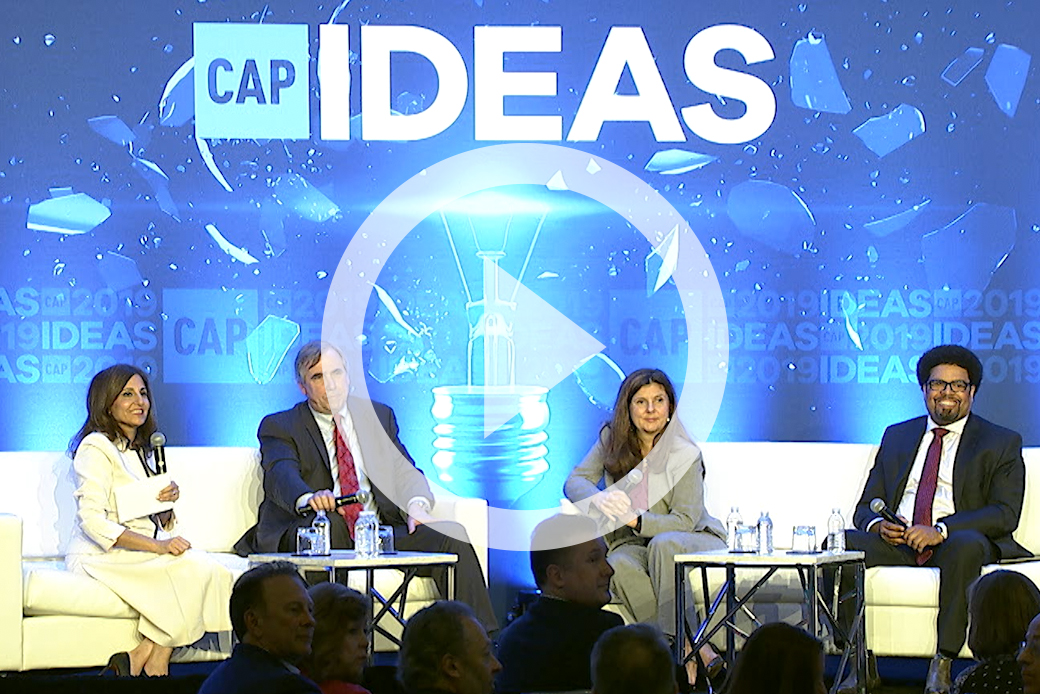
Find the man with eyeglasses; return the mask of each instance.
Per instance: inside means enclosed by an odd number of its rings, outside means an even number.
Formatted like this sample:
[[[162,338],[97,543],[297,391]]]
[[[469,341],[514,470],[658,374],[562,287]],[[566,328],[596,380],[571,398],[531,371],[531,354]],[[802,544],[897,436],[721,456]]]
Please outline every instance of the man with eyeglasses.
[[[937,622],[937,652],[930,664],[926,682],[926,694],[944,694],[951,689],[951,663],[965,643],[967,622],[967,588],[985,565],[1003,559],[1031,556],[1011,536],[1019,521],[1023,501],[1025,473],[1020,435],[971,413],[972,402],[983,377],[982,363],[972,351],[956,345],[942,345],[927,351],[918,362],[917,375],[928,415],[887,427],[853,517],[856,530],[846,530],[846,549],[865,551],[865,566],[898,565],[940,568],[939,606]],[[873,499],[880,498],[906,525],[889,522],[869,508]],[[842,575],[842,595],[852,591],[852,575]],[[852,624],[851,604],[843,604],[843,624]],[[855,687],[854,675],[843,682],[838,692],[849,691]]]
[[[1023,685],[1023,694],[1040,694],[1040,614],[1032,619],[1026,634],[1026,639],[1022,644],[1017,655],[1017,660],[1021,669]]]

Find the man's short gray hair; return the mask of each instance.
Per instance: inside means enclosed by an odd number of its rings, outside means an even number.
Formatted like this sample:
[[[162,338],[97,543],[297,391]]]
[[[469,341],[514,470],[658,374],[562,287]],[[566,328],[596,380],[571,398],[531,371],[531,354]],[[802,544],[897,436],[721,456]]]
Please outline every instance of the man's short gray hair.
[[[599,638],[592,652],[591,663],[593,690],[594,694],[630,694],[637,691],[646,694],[676,694],[675,667],[668,644],[659,629],[652,625],[638,623],[610,629]]]

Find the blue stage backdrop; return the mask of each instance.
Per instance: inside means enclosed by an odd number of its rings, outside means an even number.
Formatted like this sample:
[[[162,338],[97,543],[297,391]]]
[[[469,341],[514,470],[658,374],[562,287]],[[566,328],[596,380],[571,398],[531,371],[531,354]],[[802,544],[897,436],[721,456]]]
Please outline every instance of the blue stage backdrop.
[[[1040,265],[1040,85],[1035,64],[1040,11],[1031,3],[768,2],[568,2],[560,0],[346,0],[342,2],[122,1],[75,5],[65,2],[16,3],[7,8],[1,38],[0,149],[0,449],[61,450],[82,420],[86,384],[98,368],[131,360],[151,372],[160,423],[173,445],[253,445],[260,417],[297,401],[290,362],[299,344],[321,335],[322,315],[340,257],[372,210],[407,180],[457,153],[511,141],[556,143],[619,166],[647,182],[684,216],[690,231],[663,228],[650,240],[614,211],[567,190],[564,178],[472,196],[416,225],[385,263],[361,269],[372,285],[362,349],[368,390],[395,408],[406,444],[424,470],[465,494],[467,476],[435,467],[435,387],[464,385],[471,374],[466,355],[488,255],[524,286],[606,347],[548,392],[533,463],[499,495],[518,508],[553,508],[567,472],[588,450],[612,405],[621,373],[646,365],[664,368],[694,400],[707,382],[725,380],[725,393],[711,439],[877,442],[885,425],[923,410],[914,372],[916,356],[937,342],[963,343],[981,355],[987,373],[975,410],[1023,433],[1027,445],[1040,445]],[[719,334],[690,335],[672,273],[695,259],[697,240],[709,258],[723,299],[698,303],[697,327],[724,315]],[[498,585],[530,583],[522,558],[495,554]],[[725,364],[696,356],[714,343],[729,344]]]

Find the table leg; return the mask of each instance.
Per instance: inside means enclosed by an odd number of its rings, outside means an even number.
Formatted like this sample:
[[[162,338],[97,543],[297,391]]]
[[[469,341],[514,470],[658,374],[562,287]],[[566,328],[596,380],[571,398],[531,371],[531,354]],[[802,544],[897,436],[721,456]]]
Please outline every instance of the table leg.
[[[726,596],[727,606],[727,615],[732,615],[735,623],[735,613],[737,600],[736,595],[735,566],[729,563],[726,567],[727,592]],[[735,630],[731,628],[726,628],[726,656],[730,667],[735,663],[736,655],[736,638]]]
[[[452,563],[447,565],[446,586],[446,590],[448,595],[448,599],[452,600],[456,600],[457,596],[457,589],[455,577],[456,564]]]
[[[854,637],[857,643],[857,694],[867,694],[867,652],[865,620],[865,563],[861,560],[854,564],[857,597],[856,607],[857,617],[855,621],[856,631]]]
[[[820,631],[819,616],[817,601],[818,587],[818,571],[816,567],[810,567],[808,571],[807,602],[808,613],[807,618],[808,622],[807,627],[808,632],[815,637],[821,637]]]
[[[685,665],[683,650],[683,646],[685,638],[685,582],[686,566],[677,562],[675,566],[675,573],[674,577],[675,585],[676,610],[675,617],[676,621],[675,628],[675,635],[673,643],[673,650],[674,660],[681,666]]]

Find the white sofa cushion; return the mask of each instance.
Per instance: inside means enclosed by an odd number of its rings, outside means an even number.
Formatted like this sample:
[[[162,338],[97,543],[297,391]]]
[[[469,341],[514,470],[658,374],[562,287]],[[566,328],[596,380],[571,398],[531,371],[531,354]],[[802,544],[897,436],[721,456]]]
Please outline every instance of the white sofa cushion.
[[[93,578],[66,570],[62,561],[27,561],[22,564],[23,582],[23,609],[26,616],[64,615],[118,618],[134,618],[138,613],[108,588]]]

